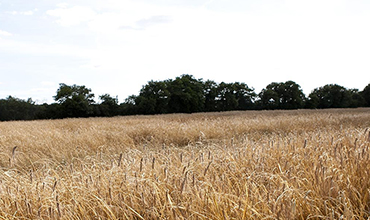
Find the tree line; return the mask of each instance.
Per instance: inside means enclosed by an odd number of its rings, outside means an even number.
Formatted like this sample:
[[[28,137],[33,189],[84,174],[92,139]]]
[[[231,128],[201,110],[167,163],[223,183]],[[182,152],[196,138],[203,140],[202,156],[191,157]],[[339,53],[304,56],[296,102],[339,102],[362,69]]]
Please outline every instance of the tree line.
[[[94,101],[95,96],[90,89],[83,85],[68,85],[61,83],[53,98],[55,102],[51,104],[36,104],[31,98],[24,100],[9,96],[5,99],[0,99],[0,121],[17,120],[54,119],[82,117],[108,117],[122,115],[151,114],[182,113],[209,112],[239,110],[260,110],[316,108],[347,108],[370,107],[370,83],[361,92],[357,89],[349,89],[336,84],[328,84],[315,89],[306,97],[299,85],[292,81],[270,83],[258,94],[246,84],[238,82],[230,83],[217,83],[211,80],[196,79],[191,75],[182,75],[176,78],[162,81],[150,81],[142,87],[138,95],[131,95],[122,103],[118,103],[118,98],[105,94],[99,96],[99,102]]]

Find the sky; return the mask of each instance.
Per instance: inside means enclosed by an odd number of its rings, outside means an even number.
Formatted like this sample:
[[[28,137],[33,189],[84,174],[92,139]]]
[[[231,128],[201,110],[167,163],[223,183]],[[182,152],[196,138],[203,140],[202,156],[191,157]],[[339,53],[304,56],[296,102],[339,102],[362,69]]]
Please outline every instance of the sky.
[[[189,74],[198,79],[211,80],[218,82],[244,82],[258,93],[270,83],[292,80],[299,84],[306,96],[314,89],[327,84],[338,84],[347,88],[356,88],[361,90],[370,83],[370,0],[103,0],[0,0],[0,99],[10,95],[22,99],[32,98],[37,103],[51,103],[60,83],[84,85],[92,90],[96,97],[107,93],[123,102],[129,96],[133,94],[138,95],[140,90],[148,81],[172,79],[183,74]]]

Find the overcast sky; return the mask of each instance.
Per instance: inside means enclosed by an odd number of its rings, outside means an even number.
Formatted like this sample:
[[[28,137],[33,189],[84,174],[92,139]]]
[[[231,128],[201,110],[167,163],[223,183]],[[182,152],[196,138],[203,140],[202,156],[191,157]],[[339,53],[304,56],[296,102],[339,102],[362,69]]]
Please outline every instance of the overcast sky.
[[[306,96],[315,88],[331,83],[336,83],[348,88],[356,88],[362,90],[370,81],[370,0],[364,0],[149,0],[19,0],[0,0],[0,99],[10,95],[24,99],[31,97],[39,103],[52,102],[60,83],[84,85],[91,89],[96,96],[106,93],[118,97],[120,102],[132,94],[138,94],[142,86],[151,80],[163,80],[189,73],[196,78],[210,79],[219,82],[244,82],[255,89],[257,93],[269,83],[292,80],[300,84]]]

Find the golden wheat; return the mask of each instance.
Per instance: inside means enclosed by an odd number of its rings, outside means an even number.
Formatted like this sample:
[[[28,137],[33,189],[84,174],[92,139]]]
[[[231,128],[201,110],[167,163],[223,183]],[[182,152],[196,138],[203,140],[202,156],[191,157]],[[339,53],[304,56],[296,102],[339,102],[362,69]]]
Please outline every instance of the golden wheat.
[[[370,215],[370,109],[345,109],[333,110],[262,111],[195,114],[178,114],[174,115],[54,120],[0,123],[0,216],[4,219],[288,219],[368,219]]]

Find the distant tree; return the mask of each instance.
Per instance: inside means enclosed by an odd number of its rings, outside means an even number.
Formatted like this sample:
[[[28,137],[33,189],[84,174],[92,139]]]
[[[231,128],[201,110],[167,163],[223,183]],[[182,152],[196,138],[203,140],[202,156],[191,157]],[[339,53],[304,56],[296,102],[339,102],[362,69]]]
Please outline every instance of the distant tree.
[[[127,111],[134,112],[138,114],[151,114],[174,113],[188,113],[206,111],[218,111],[239,110],[252,109],[254,106],[254,101],[256,97],[254,90],[250,88],[244,83],[224,83],[218,84],[214,81],[208,80],[204,82],[202,79],[196,79],[191,75],[183,75],[174,79],[175,80],[170,79],[163,81],[150,81],[141,88],[139,96],[133,96],[125,102],[124,107]]]
[[[234,91],[234,95],[238,103],[236,110],[245,110],[254,108],[254,102],[256,98],[256,93],[255,93],[253,88],[249,88],[246,83],[242,83],[236,82],[232,84],[232,87]]]
[[[136,95],[131,95],[127,98],[126,98],[124,103],[131,105],[135,105],[136,104],[135,99],[136,101],[137,97]]]
[[[302,90],[301,89],[300,85],[292,81],[286,81],[284,85],[283,102],[282,108],[287,109],[296,109],[303,108],[304,106],[305,96]]]
[[[299,85],[292,81],[288,81],[284,83],[273,83],[269,84],[266,88],[262,90],[259,96],[262,107],[266,109],[296,109],[303,108],[304,106],[305,95],[303,93]]]
[[[62,118],[62,116],[60,110],[60,106],[58,103],[54,103],[50,104],[45,103],[41,105],[39,105],[40,110],[37,115],[37,119],[57,119]]]
[[[365,100],[361,94],[358,89],[349,89],[348,91],[350,96],[349,99],[349,103],[350,101],[349,107],[354,108],[361,107],[365,106],[366,103]]]
[[[191,75],[183,75],[180,77],[176,77],[176,80],[167,80],[168,86],[168,90],[170,94],[170,98],[168,104],[169,112],[176,113],[186,113],[199,112],[204,110],[204,96],[203,89],[204,87],[201,79],[196,79]]]
[[[369,107],[370,107],[370,83],[363,89],[364,90],[360,92],[362,93],[360,93],[364,100],[364,106]]]
[[[204,111],[209,112],[215,111],[217,110],[216,103],[216,99],[218,95],[218,85],[216,82],[209,80],[203,83],[203,85],[204,103]]]
[[[272,82],[274,83],[271,83],[259,93],[259,100],[261,108],[266,109],[278,109],[279,107],[280,100],[279,96],[279,91],[278,91],[280,87],[279,83]]]
[[[139,112],[136,105],[136,101],[138,97],[139,96],[133,95],[131,95],[127,98],[126,98],[124,102],[119,105],[119,114],[122,115],[132,115],[139,114]]]
[[[351,92],[349,91],[345,88],[336,84],[329,84],[322,87],[317,88],[315,89],[310,93],[309,98],[313,98],[315,99],[317,104],[316,108],[343,108],[350,107],[352,102],[351,97],[352,99]]]
[[[87,117],[92,115],[93,111],[91,104],[95,103],[93,99],[95,94],[91,93],[91,89],[87,88],[84,86],[73,85],[71,86],[61,83],[56,95],[54,96],[54,100],[58,102],[60,106],[61,117]]]
[[[151,99],[147,97],[141,96],[140,95],[136,97],[135,102],[136,103],[135,110],[137,111],[136,114],[155,114],[157,113],[155,109],[156,109],[156,104],[154,99]]]
[[[100,105],[99,106],[99,110],[100,116],[106,116],[110,117],[111,116],[115,116],[119,114],[119,109],[118,100],[117,96],[116,98],[112,97],[108,94],[104,94],[104,95],[99,96],[99,98],[101,101]]]
[[[235,97],[235,92],[232,83],[226,83],[222,82],[218,85],[217,90],[216,105],[216,109],[219,111],[225,111],[236,110],[238,106],[238,101],[236,95]]]
[[[0,102],[0,121],[19,120],[32,120],[36,119],[37,114],[39,113],[40,109],[37,105],[36,106],[34,102],[30,97],[27,101],[11,96],[9,96],[5,99],[1,99]]]
[[[320,99],[316,93],[310,93],[305,103],[305,108],[312,109],[318,108],[320,101]]]
[[[113,106],[118,105],[118,97],[114,97],[116,98],[110,96],[109,94],[106,94],[99,96],[99,99],[102,101],[101,104]]]
[[[160,114],[169,112],[168,105],[170,97],[170,93],[168,89],[168,81],[149,81],[148,84],[144,85],[140,91],[139,97],[135,97],[135,101],[134,101],[137,107],[137,110],[142,114]]]

